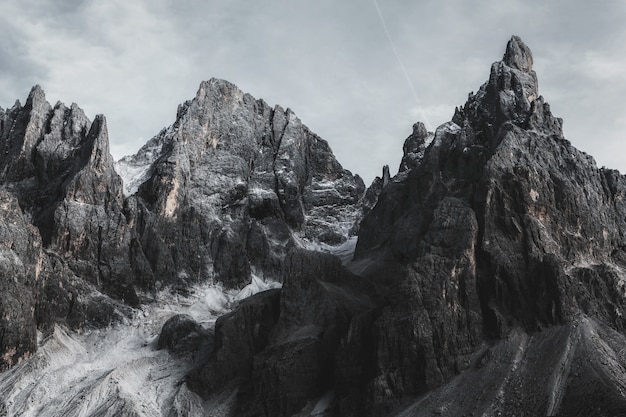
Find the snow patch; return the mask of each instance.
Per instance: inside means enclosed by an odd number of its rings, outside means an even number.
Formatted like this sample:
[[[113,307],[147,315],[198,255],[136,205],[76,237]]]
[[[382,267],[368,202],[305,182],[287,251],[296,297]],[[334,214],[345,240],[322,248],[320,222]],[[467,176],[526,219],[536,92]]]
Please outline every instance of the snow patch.
[[[537,202],[539,195],[539,194],[536,190],[532,189],[531,189],[529,193],[530,196],[533,202]]]
[[[163,152],[163,142],[165,137],[172,134],[172,129],[171,127],[166,130],[146,143],[135,155],[124,156],[114,164],[114,169],[122,179],[123,183],[123,192],[126,197],[135,194],[140,186],[150,177],[150,168],[155,161],[160,158]]]
[[[334,391],[328,391],[316,404],[310,414],[310,416],[316,416],[324,414],[331,406],[334,399],[335,395]]]
[[[157,293],[155,302],[135,311],[129,322],[108,328],[77,333],[56,326],[52,334],[42,340],[38,351],[28,360],[0,375],[0,410],[6,414],[28,417],[111,415],[155,416],[166,415],[182,415],[197,416],[212,415],[232,403],[232,398],[220,399],[218,403],[204,402],[181,383],[194,364],[188,359],[173,357],[165,350],[156,350],[156,344],[163,323],[175,314],[186,313],[207,328],[213,326],[218,316],[229,311],[240,301],[260,291],[280,287],[279,283],[265,280],[253,275],[250,284],[239,290],[225,290],[219,285],[207,284],[191,287],[186,297],[167,290]]]
[[[118,175],[122,178],[123,184],[123,192],[125,197],[135,194],[142,183],[143,184],[149,177],[149,173],[151,164],[141,164],[135,165],[123,159],[114,163],[114,168]]]
[[[300,247],[307,250],[330,253],[340,258],[344,264],[348,262],[352,259],[356,246],[358,240],[358,236],[351,236],[344,242],[338,245],[330,245],[320,242],[309,240],[301,236],[294,235],[294,242]]]

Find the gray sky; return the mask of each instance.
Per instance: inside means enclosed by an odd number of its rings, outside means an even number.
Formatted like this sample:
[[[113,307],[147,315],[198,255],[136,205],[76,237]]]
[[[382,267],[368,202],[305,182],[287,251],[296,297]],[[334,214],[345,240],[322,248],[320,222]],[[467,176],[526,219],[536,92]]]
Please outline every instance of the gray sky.
[[[595,156],[597,163],[626,172],[626,105],[626,2],[607,0],[597,4],[579,0],[449,0],[377,0],[387,27],[386,33],[373,0],[58,0],[2,0],[0,7],[0,107],[10,107],[17,98],[23,102],[34,84],[42,85],[51,104],[59,100],[80,105],[91,119],[100,112],[107,117],[113,157],[133,153],[146,141],[174,121],[178,104],[193,97],[201,81],[212,77],[225,78],[259,99],[293,109],[304,123],[329,142],[341,164],[370,182],[387,163],[395,174],[401,157],[402,145],[414,122],[421,120],[432,130],[452,117],[455,106],[464,103],[470,91],[475,91],[488,77],[491,63],[501,59],[509,37],[517,33],[532,50],[541,93],[550,104],[555,115],[564,119],[565,136],[580,149]]]

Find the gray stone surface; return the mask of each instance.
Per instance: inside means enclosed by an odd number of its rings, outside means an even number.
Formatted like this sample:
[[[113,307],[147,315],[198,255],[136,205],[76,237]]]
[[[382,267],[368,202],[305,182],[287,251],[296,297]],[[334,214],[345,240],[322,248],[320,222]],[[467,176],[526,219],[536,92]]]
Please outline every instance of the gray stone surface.
[[[562,135],[561,120],[554,117],[538,91],[530,50],[516,36],[509,43],[503,60],[493,64],[489,80],[456,111],[452,121],[439,127],[432,138],[418,123],[405,143],[403,163],[397,177],[376,180],[369,199],[378,201],[361,223],[355,258],[344,266],[319,254],[293,251],[287,259],[279,315],[266,348],[255,355],[252,374],[239,400],[238,415],[308,415],[317,401],[332,392],[325,415],[359,416],[404,415],[578,415],[579,410],[600,415],[620,414],[625,408],[624,386],[623,331],[625,266],[624,177],[615,171],[598,169],[591,157],[575,149]]]
[[[177,355],[196,355],[202,351],[210,352],[212,350],[213,332],[205,328],[197,322],[190,316],[186,314],[177,314],[167,320],[163,325],[157,344],[157,349],[166,349],[171,353]]]
[[[438,128],[422,159],[403,177],[383,189],[377,205],[363,221],[355,256],[355,265],[370,263],[364,274],[397,289],[396,297],[407,300],[404,305],[393,302],[374,323],[377,339],[394,343],[377,343],[377,374],[363,389],[373,416],[396,409],[407,395],[416,397],[438,387],[469,366],[472,356],[485,342],[494,339],[508,340],[511,334],[528,334],[572,323],[583,313],[590,326],[608,326],[622,332],[624,261],[624,201],[620,191],[626,183],[620,173],[598,168],[591,157],[577,150],[563,137],[561,120],[554,117],[538,91],[530,50],[516,36],[510,41],[503,61],[493,64],[489,80],[454,114],[453,121]],[[489,397],[485,410],[505,415],[532,409],[543,415],[549,403],[532,398],[531,388],[522,383],[518,398],[507,392],[504,398]],[[468,378],[446,397],[451,399],[474,388],[485,391],[495,381]],[[404,270],[390,275],[387,268],[381,272],[374,261],[403,265]],[[602,357],[608,354],[596,344],[587,344],[587,355]],[[575,405],[560,402],[551,412],[561,411],[571,416]],[[417,415],[446,408],[443,396],[434,408],[412,410]],[[546,381],[538,366],[523,378]],[[535,355],[551,355],[549,345],[538,345]],[[623,404],[623,397],[608,394],[613,404]],[[559,355],[566,355],[569,348],[559,345]],[[577,400],[565,390],[554,393]],[[397,352],[398,346],[413,346],[406,352]]]
[[[321,415],[362,416],[397,415],[621,415],[626,407],[626,360],[623,353],[626,305],[626,178],[616,171],[598,168],[592,157],[574,148],[563,136],[562,123],[539,94],[530,49],[517,37],[511,38],[502,61],[492,64],[488,80],[432,135],[418,122],[405,142],[399,173],[392,178],[387,167],[366,194],[361,179],[344,170],[333,156],[327,143],[308,130],[290,110],[266,105],[227,82],[215,79],[202,83],[195,98],[179,106],[176,122],[148,142],[138,153],[116,164],[127,180],[125,189],[109,154],[105,119],[99,115],[92,124],[77,106],[49,105],[40,87],[34,87],[26,102],[0,113],[0,370],[27,359],[36,347],[36,328],[46,331],[59,322],[76,329],[114,324],[140,302],[136,289],[146,293],[167,286],[184,293],[192,282],[215,280],[229,288],[245,286],[252,273],[281,280],[284,288],[257,294],[217,321],[212,347],[194,320],[178,315],[164,326],[160,344],[175,353],[198,355],[198,362],[186,381],[191,390],[205,397],[227,395],[234,415],[261,416]],[[359,230],[354,259],[312,250],[342,243]]]
[[[34,325],[47,332],[58,322],[73,328],[111,325],[141,303],[137,291],[148,294],[167,285],[184,292],[190,283],[212,280],[228,287],[242,287],[250,282],[251,273],[279,280],[285,255],[292,247],[345,243],[360,217],[360,203],[365,190],[362,180],[339,165],[326,142],[307,129],[291,110],[268,106],[225,81],[213,79],[202,83],[195,98],[179,106],[176,123],[159,133],[136,154],[116,164],[110,154],[105,117],[98,115],[92,123],[76,104],[50,106],[41,87],[35,85],[25,103],[0,112],[0,179],[5,205],[7,227],[5,240],[34,248],[29,251],[7,243],[7,256],[0,259],[4,272],[0,280],[7,288],[2,305],[9,318],[0,339],[0,352],[7,367],[35,350]],[[125,195],[122,180],[115,168],[130,178]]]
[[[30,357],[37,349],[35,309],[38,282],[41,278],[43,252],[40,237],[37,230],[31,225],[23,215],[16,199],[4,190],[0,190],[0,372]]]
[[[282,260],[289,249],[302,239],[305,244],[340,244],[348,238],[353,226],[360,218],[360,201],[365,191],[362,180],[341,167],[334,157],[327,143],[309,130],[290,109],[285,110],[279,106],[271,107],[223,80],[212,79],[202,83],[195,98],[179,108],[176,122],[151,140],[135,155],[118,162],[118,170],[129,172],[143,166],[145,171],[135,183],[139,183],[136,193],[127,200],[128,214],[148,263],[141,265],[151,271],[155,281],[171,282],[177,280],[187,282],[213,278],[230,286],[243,286],[248,282],[251,270],[272,277],[279,277]]]

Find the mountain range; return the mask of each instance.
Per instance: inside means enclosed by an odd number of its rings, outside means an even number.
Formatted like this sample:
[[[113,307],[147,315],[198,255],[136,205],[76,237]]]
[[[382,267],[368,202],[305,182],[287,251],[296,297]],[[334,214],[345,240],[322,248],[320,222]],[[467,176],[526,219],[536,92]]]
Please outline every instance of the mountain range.
[[[391,176],[387,166],[369,187],[336,160],[328,143],[309,130],[290,109],[266,104],[221,79],[202,82],[195,97],[179,106],[174,123],[149,140],[137,153],[115,162],[110,154],[106,121],[100,114],[91,122],[77,105],[48,104],[42,89],[35,85],[26,101],[0,113],[0,415],[47,416],[412,416],[583,415],[612,416],[626,414],[626,336],[626,178],[616,171],[597,167],[593,158],[572,146],[539,90],[531,51],[518,36],[511,37],[501,61],[493,63],[486,82],[433,133],[417,122],[405,142],[397,175]]]

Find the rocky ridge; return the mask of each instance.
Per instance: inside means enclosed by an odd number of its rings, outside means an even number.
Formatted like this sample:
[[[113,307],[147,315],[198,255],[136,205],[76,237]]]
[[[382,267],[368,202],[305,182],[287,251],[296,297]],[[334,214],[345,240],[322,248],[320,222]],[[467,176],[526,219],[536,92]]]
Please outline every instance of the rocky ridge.
[[[34,86],[23,107],[18,101],[12,108],[0,111],[0,181],[2,192],[3,277],[2,330],[0,341],[0,369],[5,369],[29,357],[36,348],[36,328],[49,333],[56,323],[76,328],[108,325],[130,315],[134,308],[150,300],[156,290],[169,287],[184,292],[190,284],[211,281],[232,288],[242,288],[250,282],[252,274],[276,280],[286,253],[294,246],[334,245],[347,241],[359,219],[361,198],[365,190],[362,180],[341,167],[335,159],[327,143],[304,126],[291,110],[268,106],[225,81],[213,79],[202,83],[196,97],[180,106],[175,123],[146,144],[137,155],[125,158],[116,164],[110,154],[105,117],[98,115],[92,123],[76,104],[50,106],[40,86]],[[134,169],[131,195],[125,196],[122,179],[114,167],[123,172]]]
[[[562,121],[551,114],[550,107],[538,93],[537,77],[532,68],[532,52],[518,37],[510,39],[502,61],[493,63],[488,81],[431,137],[419,123],[406,141],[399,175],[380,178],[378,202],[362,220],[354,259],[342,266],[306,252],[292,254],[285,270],[278,318],[266,324],[265,346],[250,353],[253,359],[241,379],[236,415],[336,415],[347,416],[412,415],[579,415],[579,410],[596,415],[615,415],[626,411],[623,319],[626,297],[624,282],[624,177],[614,170],[598,169],[592,157],[574,148],[562,135]],[[233,338],[188,377],[191,386],[204,396],[214,395],[209,380],[225,380],[219,369],[226,354],[248,338],[253,325],[247,324],[241,338]],[[258,313],[237,310],[226,321],[253,319]],[[290,309],[290,304],[306,303],[306,308]]]
[[[0,181],[2,185],[2,222],[3,240],[7,257],[3,259],[3,285],[9,285],[2,304],[2,316],[7,318],[6,335],[16,335],[17,339],[0,337],[0,370],[28,358],[36,348],[35,329],[50,329],[54,323],[63,323],[75,328],[88,324],[101,325],[124,315],[126,304],[134,305],[133,291],[128,285],[129,258],[122,245],[128,241],[130,232],[122,212],[121,180],[112,170],[112,159],[108,151],[108,141],[105,119],[99,116],[92,124],[75,104],[69,108],[59,102],[53,107],[46,101],[41,87],[35,86],[23,107],[18,101],[11,109],[3,110],[0,119]],[[28,322],[27,328],[15,324]]]
[[[143,182],[126,201],[128,218],[140,237],[138,242],[147,257],[149,272],[156,281],[172,282],[177,279],[187,282],[208,277],[235,286],[246,285],[250,273],[278,275],[282,260],[290,248],[300,243],[337,245],[346,241],[359,217],[360,200],[365,190],[362,180],[341,167],[334,157],[327,143],[305,127],[290,109],[285,110],[279,106],[271,107],[261,100],[257,100],[226,81],[213,79],[202,83],[195,98],[179,107],[176,122],[147,143],[136,155],[122,159],[118,164],[118,170],[139,172],[130,184]]]
[[[577,407],[594,407],[594,415],[609,415],[626,406],[622,390],[624,368],[614,341],[623,340],[624,284],[624,177],[614,170],[598,169],[592,157],[574,148],[562,135],[562,121],[551,114],[549,106],[539,94],[530,49],[516,36],[508,44],[502,61],[492,64],[489,80],[457,110],[451,122],[438,127],[432,143],[407,175],[392,180],[381,194],[375,208],[363,221],[353,264],[365,263],[364,276],[380,281],[387,290],[404,303],[385,306],[380,317],[372,322],[380,340],[399,338],[397,345],[415,347],[401,354],[393,347],[374,343],[378,375],[363,388],[381,393],[372,406],[387,404],[382,410],[389,411],[403,403],[408,395],[418,396],[436,388],[425,401],[418,401],[405,415],[427,415],[432,411],[487,415],[523,413],[571,415]],[[599,376],[571,359],[573,354],[604,359]],[[378,272],[377,262],[401,265],[401,272],[390,274]],[[611,389],[599,397],[591,387],[600,381]],[[576,393],[589,390],[585,405],[576,399]],[[531,380],[546,384],[532,394]],[[480,378],[475,375],[482,368],[490,369]],[[604,334],[592,342],[588,334]],[[497,370],[498,376],[490,380],[490,373]],[[551,375],[541,373],[550,368]]]
[[[531,50],[515,35],[508,43],[502,60],[492,65],[488,81],[432,135],[418,122],[405,142],[399,173],[392,178],[387,167],[366,193],[362,181],[338,165],[326,143],[308,130],[289,109],[273,108],[219,79],[202,83],[195,98],[179,107],[176,120],[134,155],[114,164],[109,154],[104,117],[90,122],[75,105],[51,107],[36,86],[23,107],[19,103],[0,114],[0,202],[0,267],[2,284],[0,334],[2,369],[24,362],[37,348],[36,330],[49,330],[59,323],[77,329],[108,324],[131,316],[160,289],[185,296],[195,283],[215,280],[230,288],[263,281],[259,276],[277,278],[283,285],[248,298],[238,295],[232,311],[218,318],[212,332],[184,314],[168,320],[155,346],[170,350],[179,376],[187,371],[183,386],[159,412],[253,416],[504,415],[618,415],[626,410],[626,360],[623,355],[625,290],[626,179],[616,171],[597,168],[594,159],[573,147],[563,136],[561,119],[554,117],[539,91]],[[116,401],[118,377],[103,379],[111,396],[94,400],[134,416],[146,415],[135,403]],[[341,252],[358,229],[355,254]],[[114,166],[128,178],[124,189]],[[202,404],[219,404],[215,410],[204,409]],[[0,401],[0,413],[10,406]]]

